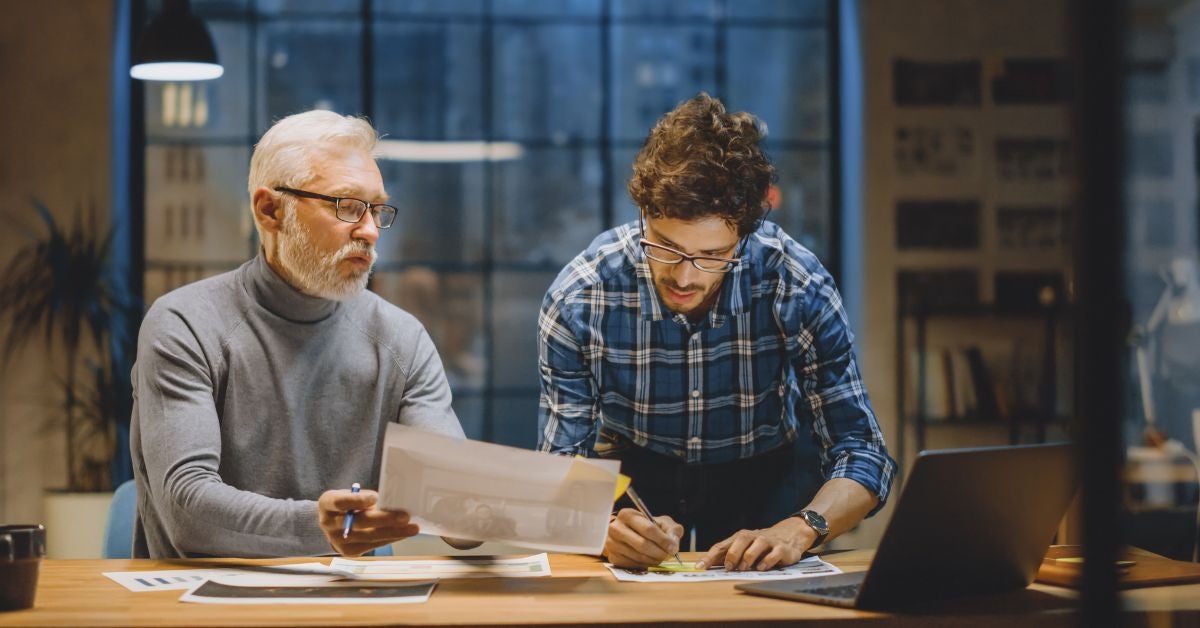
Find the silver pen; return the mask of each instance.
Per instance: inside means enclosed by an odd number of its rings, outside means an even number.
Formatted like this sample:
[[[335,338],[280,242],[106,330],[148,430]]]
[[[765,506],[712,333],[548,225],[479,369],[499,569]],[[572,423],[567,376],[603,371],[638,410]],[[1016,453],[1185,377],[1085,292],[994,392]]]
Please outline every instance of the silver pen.
[[[626,494],[634,504],[638,511],[649,519],[662,530],[666,532],[665,528],[656,521],[631,485],[626,488]],[[675,560],[681,565],[683,564],[676,552],[674,555]]]

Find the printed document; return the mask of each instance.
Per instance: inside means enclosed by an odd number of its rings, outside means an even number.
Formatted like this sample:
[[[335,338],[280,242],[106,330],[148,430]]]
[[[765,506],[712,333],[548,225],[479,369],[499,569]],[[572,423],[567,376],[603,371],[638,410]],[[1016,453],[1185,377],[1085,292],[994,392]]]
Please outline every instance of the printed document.
[[[549,577],[551,573],[547,555],[544,553],[525,557],[513,558],[495,558],[483,556],[440,560],[357,560],[337,557],[331,561],[330,568],[339,572],[349,573],[356,581],[381,581],[415,579],[480,578],[511,577]]]
[[[617,461],[566,457],[471,440],[457,439],[397,424],[387,425],[379,484],[380,508],[406,510],[424,533],[477,541],[497,541],[517,546],[567,553],[601,554],[621,464]]]
[[[277,576],[273,583],[283,585],[294,582],[301,576],[314,576],[322,582],[355,577],[350,573],[336,570],[316,561],[308,563],[283,565],[247,565],[222,568],[181,569],[146,571],[104,572],[103,575],[131,591],[140,592],[160,590],[184,590],[192,588],[207,580],[222,576],[244,575],[248,573],[263,574],[263,578]]]
[[[281,582],[278,576],[242,573],[216,576],[190,589],[180,597],[180,601],[213,604],[377,604],[422,603],[427,601],[437,582],[428,581],[397,583],[369,583],[322,580],[320,576],[285,576],[290,582]]]
[[[822,560],[816,556],[810,556],[791,566],[767,571],[735,571],[729,572],[719,568],[702,571],[693,571],[664,568],[675,562],[665,563],[662,569],[652,568],[648,570],[619,568],[607,563],[605,564],[619,582],[695,582],[725,580],[775,580],[832,575],[842,573],[839,568]]]

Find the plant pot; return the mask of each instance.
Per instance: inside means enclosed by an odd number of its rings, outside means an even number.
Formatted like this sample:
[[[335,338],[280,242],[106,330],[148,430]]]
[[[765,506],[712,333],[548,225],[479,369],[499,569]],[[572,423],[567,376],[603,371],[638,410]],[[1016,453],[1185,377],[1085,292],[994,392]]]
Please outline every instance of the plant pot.
[[[43,523],[46,529],[47,558],[101,558],[109,508],[113,492],[73,492],[62,490],[47,490],[43,496]]]

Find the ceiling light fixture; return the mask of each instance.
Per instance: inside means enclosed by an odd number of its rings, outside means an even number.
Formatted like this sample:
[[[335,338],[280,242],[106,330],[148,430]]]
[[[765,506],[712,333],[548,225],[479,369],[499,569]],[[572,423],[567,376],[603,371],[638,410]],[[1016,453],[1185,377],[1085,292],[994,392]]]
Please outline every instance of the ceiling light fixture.
[[[378,157],[385,160],[412,162],[443,162],[505,161],[520,159],[524,156],[525,150],[521,144],[513,142],[454,141],[422,141],[383,139],[378,144],[376,150]]]
[[[202,19],[191,13],[188,0],[164,0],[163,10],[151,20],[143,34],[130,73],[133,78],[154,81],[199,81],[219,78],[223,73],[210,32]]]

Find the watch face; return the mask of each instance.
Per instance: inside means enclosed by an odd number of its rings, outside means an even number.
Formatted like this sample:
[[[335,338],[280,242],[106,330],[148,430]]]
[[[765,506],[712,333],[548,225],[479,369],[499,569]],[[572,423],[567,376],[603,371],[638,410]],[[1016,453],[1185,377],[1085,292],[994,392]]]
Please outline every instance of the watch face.
[[[824,517],[814,511],[808,510],[801,513],[807,523],[812,527],[820,534],[828,534],[828,525]]]

